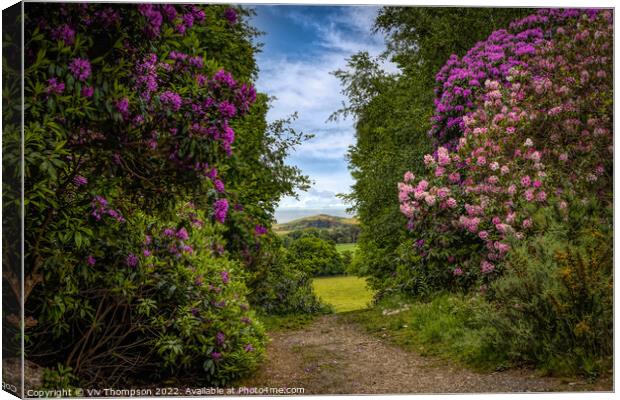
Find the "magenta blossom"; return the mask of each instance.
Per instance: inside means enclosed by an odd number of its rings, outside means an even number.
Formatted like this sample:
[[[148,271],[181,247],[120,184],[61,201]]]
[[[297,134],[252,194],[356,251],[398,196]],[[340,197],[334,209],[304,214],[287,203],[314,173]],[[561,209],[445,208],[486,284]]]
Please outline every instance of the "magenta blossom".
[[[255,228],[255,234],[258,235],[263,235],[267,233],[267,228],[261,225],[256,225]]]
[[[182,99],[180,95],[171,91],[166,91],[160,95],[160,100],[162,104],[167,106],[173,111],[178,111],[181,107],[182,103]]]
[[[218,346],[222,346],[225,342],[225,337],[224,333],[220,332],[219,331],[216,335],[216,342]]]
[[[169,228],[165,228],[163,234],[164,236],[169,237],[175,236],[175,232],[174,229]]]
[[[68,25],[64,24],[53,30],[51,35],[54,40],[62,40],[65,44],[70,46],[74,43],[76,34],[75,30]]]
[[[94,92],[94,88],[90,86],[86,86],[82,88],[81,93],[83,97],[89,98],[93,96]]]
[[[176,232],[176,237],[182,240],[188,240],[189,238],[189,236],[187,230],[183,227]]]
[[[90,266],[94,266],[96,263],[96,259],[91,255],[90,254],[87,258],[87,264]]]
[[[75,58],[69,66],[69,69],[72,73],[75,78],[81,81],[85,81],[91,74],[91,65],[89,61],[85,59],[79,58]]]
[[[237,22],[237,13],[235,9],[231,8],[227,8],[224,13],[224,17],[229,23],[234,24]]]
[[[227,271],[222,271],[221,274],[221,278],[223,283],[226,284],[230,281],[229,272]]]
[[[117,109],[124,117],[127,116],[129,109],[129,102],[128,98],[123,98],[119,100],[118,100],[116,104]]]
[[[88,179],[80,175],[76,175],[73,179],[73,183],[77,186],[83,186],[87,184],[88,184]]]
[[[56,78],[52,78],[48,80],[48,86],[46,89],[46,93],[49,94],[60,94],[64,92],[65,88],[65,84],[62,82],[58,82]]]
[[[214,215],[216,220],[221,223],[224,223],[227,215],[228,209],[228,201],[225,199],[220,199],[215,202],[214,207]]]
[[[126,257],[126,265],[133,268],[138,264],[138,258],[135,254],[131,253]]]

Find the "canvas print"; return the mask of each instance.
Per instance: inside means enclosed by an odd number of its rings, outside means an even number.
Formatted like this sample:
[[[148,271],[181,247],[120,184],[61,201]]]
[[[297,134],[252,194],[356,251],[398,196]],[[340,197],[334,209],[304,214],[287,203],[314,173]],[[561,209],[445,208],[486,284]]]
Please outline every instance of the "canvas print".
[[[613,392],[613,70],[613,8],[541,8],[356,5],[180,3],[24,2],[3,10],[3,194],[3,353],[3,390],[21,398],[165,396],[577,392]]]

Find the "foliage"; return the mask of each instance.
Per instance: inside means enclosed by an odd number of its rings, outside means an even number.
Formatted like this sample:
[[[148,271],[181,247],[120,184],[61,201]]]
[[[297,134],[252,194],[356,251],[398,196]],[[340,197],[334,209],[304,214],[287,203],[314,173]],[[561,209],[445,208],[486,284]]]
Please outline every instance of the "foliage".
[[[312,276],[339,275],[345,272],[344,265],[341,257],[334,244],[313,236],[305,236],[293,241],[287,250],[287,261],[296,269]]]
[[[533,215],[541,207],[552,204],[565,209],[570,202],[585,200],[594,193],[605,207],[611,200],[612,153],[611,114],[611,17],[609,12],[543,11],[511,24],[511,31],[499,30],[473,48],[463,59],[464,67],[453,57],[438,75],[439,82],[451,82],[445,89],[449,93],[472,89],[475,108],[463,115],[463,133],[453,151],[449,144],[424,157],[428,171],[417,178],[409,171],[399,185],[400,210],[409,218],[408,227],[416,240],[413,249],[431,287],[439,289],[452,286],[469,287],[473,284],[486,284],[501,273],[501,261],[510,250],[509,238],[523,240],[535,233]],[[481,87],[472,81],[471,69],[480,80],[502,73],[506,74],[500,81],[487,79]],[[442,102],[436,106],[441,114]],[[442,101],[447,96],[439,92]],[[498,55],[498,48],[506,52]],[[454,95],[461,101],[470,101]]]
[[[571,206],[567,215],[552,209],[542,210],[537,218],[542,221],[539,234],[526,243],[517,243],[507,260],[506,273],[489,288],[489,296],[499,307],[494,323],[503,334],[497,336],[495,346],[510,355],[512,359],[539,365],[552,372],[567,373],[581,372],[591,378],[606,372],[611,365],[611,357],[613,353],[613,260],[611,256],[613,229],[609,215],[592,216],[592,208],[577,204]]]
[[[325,307],[317,298],[312,289],[310,273],[288,258],[281,245],[281,240],[275,235],[271,234],[267,238],[268,242],[263,242],[257,262],[253,264],[254,268],[249,270],[248,285],[253,288],[248,297],[251,303],[257,307],[263,315],[312,314],[320,313],[325,311]]]
[[[355,181],[352,193],[346,198],[359,219],[361,230],[356,269],[369,275],[372,287],[386,288],[386,279],[395,273],[397,263],[396,250],[406,238],[406,231],[398,200],[394,195],[394,187],[407,169],[417,174],[422,173],[425,167],[417,161],[432,148],[427,133],[431,126],[429,121],[433,111],[434,75],[451,53],[462,54],[473,45],[494,30],[507,25],[510,20],[528,13],[526,9],[383,7],[375,25],[376,29],[387,34],[388,51],[381,59],[373,59],[366,53],[360,53],[350,58],[346,70],[337,71],[335,75],[340,79],[348,102],[334,117],[352,115],[356,120],[356,144],[349,149],[349,165]],[[399,67],[400,73],[391,75],[383,71],[382,60],[387,57]]]
[[[267,263],[259,260],[273,210],[280,197],[308,184],[298,170],[283,163],[288,151],[305,137],[286,128],[286,120],[266,125],[268,99],[251,86],[257,72],[254,55],[258,49],[252,42],[258,33],[247,24],[248,10],[220,5],[113,4],[30,4],[25,6],[25,167],[25,314],[30,323],[26,332],[26,357],[45,366],[62,365],[79,379],[81,385],[115,383],[128,378],[157,379],[174,374],[220,386],[253,369],[261,359],[265,337],[246,301],[246,277],[254,273],[253,266]],[[19,168],[5,170],[18,180]],[[18,148],[19,136],[6,146]]]
[[[338,248],[337,249],[340,253],[344,267],[345,272],[348,273],[351,269],[351,265],[353,260],[353,256],[354,254],[352,251],[348,250],[342,250]]]

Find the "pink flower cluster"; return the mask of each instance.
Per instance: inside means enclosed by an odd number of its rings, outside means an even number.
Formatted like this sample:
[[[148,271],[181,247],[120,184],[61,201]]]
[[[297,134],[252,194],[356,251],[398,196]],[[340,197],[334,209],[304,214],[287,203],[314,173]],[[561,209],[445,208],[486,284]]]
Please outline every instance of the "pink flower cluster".
[[[486,100],[493,100],[502,95],[498,90],[485,91],[483,85],[487,79],[508,83],[507,78],[514,67],[526,68],[530,66],[527,56],[535,55],[538,50],[552,44],[552,39],[559,25],[574,22],[584,14],[590,19],[596,18],[597,10],[553,9],[541,9],[535,14],[514,22],[508,28],[494,32],[485,40],[478,43],[461,58],[453,54],[436,76],[437,83],[435,104],[436,112],[432,119],[433,126],[430,133],[439,144],[446,143],[451,147],[466,126],[463,116],[473,109],[482,97]]]
[[[558,12],[546,10],[512,24],[510,35],[505,31],[492,34],[489,40],[480,43],[461,61],[474,63],[466,68],[456,67],[461,62],[452,58],[438,76],[440,98],[438,109],[452,103],[454,93],[472,103],[455,114],[452,109],[439,112],[443,124],[441,129],[452,134],[453,143],[439,146],[434,154],[423,157],[428,173],[418,181],[409,171],[398,185],[401,212],[408,218],[408,226],[416,238],[425,238],[428,245],[450,249],[455,255],[463,243],[479,243],[480,249],[456,260],[458,267],[452,270],[452,276],[460,277],[467,271],[487,275],[496,270],[496,266],[510,250],[510,241],[522,239],[533,232],[532,211],[552,203],[559,204],[560,209],[566,209],[569,199],[596,193],[599,200],[612,202],[611,176],[613,158],[612,111],[606,99],[611,99],[611,47],[613,28],[610,12],[566,11]],[[488,64],[480,65],[472,60],[483,56]],[[452,240],[436,239],[438,234],[452,236]],[[447,118],[458,118],[458,122],[450,125]],[[446,268],[439,261],[436,268]],[[543,28],[533,25],[544,24]]]

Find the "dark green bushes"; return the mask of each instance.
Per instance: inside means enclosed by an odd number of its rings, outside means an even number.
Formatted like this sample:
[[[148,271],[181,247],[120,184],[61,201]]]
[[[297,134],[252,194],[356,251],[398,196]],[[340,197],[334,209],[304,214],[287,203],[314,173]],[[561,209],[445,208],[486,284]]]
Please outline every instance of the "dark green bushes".
[[[498,331],[503,334],[497,336],[497,348],[507,353],[511,359],[534,364],[554,372],[565,373],[579,372],[593,377],[610,367],[613,350],[613,260],[612,256],[613,229],[609,215],[592,216],[588,207],[574,205],[567,213],[548,209],[538,214],[540,234],[524,243],[517,245],[507,261],[505,274],[489,287],[489,297],[498,308],[496,323]]]
[[[306,270],[299,268],[298,264],[288,258],[285,251],[281,246],[281,239],[275,235],[270,235],[269,242],[263,244],[260,256],[252,266],[248,278],[248,284],[252,289],[247,299],[263,314],[283,315],[288,314],[313,314],[324,311],[324,307],[314,294],[311,283],[312,275]]]
[[[345,267],[342,258],[336,249],[333,243],[328,242],[316,237],[306,236],[293,241],[287,250],[287,262],[291,264],[296,270],[309,274],[311,276],[324,276],[345,274]]]

